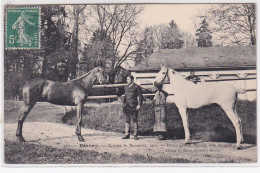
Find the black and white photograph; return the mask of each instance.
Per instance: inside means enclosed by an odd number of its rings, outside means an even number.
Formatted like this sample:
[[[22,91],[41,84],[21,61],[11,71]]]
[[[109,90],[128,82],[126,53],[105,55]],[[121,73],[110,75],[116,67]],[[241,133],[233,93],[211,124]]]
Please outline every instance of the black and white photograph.
[[[257,140],[257,52],[256,22],[257,18],[257,3],[149,3],[97,3],[57,4],[21,4],[7,2],[3,5],[4,34],[2,38],[3,48],[4,105],[2,147],[4,156],[2,165],[9,167],[28,165],[79,165],[88,166],[95,165],[124,166],[148,165],[167,166],[197,164],[257,165],[259,162]]]

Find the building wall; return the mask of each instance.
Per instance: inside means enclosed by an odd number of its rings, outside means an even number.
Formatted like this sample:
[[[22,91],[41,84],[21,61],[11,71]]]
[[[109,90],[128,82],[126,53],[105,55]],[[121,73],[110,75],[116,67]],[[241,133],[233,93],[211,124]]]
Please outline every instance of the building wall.
[[[256,70],[233,70],[221,71],[215,70],[217,71],[195,71],[195,75],[199,76],[202,80],[202,82],[221,82],[230,83],[234,85],[245,89],[249,91],[244,94],[239,94],[238,97],[239,99],[253,101],[251,100],[256,100],[256,87],[257,89],[256,82]],[[145,88],[151,87],[155,78],[157,74],[156,72],[131,72],[131,73],[135,78],[135,82]],[[186,72],[180,71],[179,72],[184,78],[190,75],[190,72],[184,71]],[[170,95],[168,99],[172,99]],[[169,87],[170,86],[166,84],[166,88],[167,86]],[[172,94],[174,93],[170,93],[168,94]]]

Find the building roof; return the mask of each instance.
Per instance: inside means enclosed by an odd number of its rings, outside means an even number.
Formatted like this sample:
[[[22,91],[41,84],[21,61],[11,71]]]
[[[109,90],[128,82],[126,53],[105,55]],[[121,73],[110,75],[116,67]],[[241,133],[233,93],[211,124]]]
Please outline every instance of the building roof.
[[[178,70],[202,70],[209,69],[207,70],[220,69],[243,69],[256,68],[256,46],[252,46],[220,47],[199,48],[177,49],[163,49],[159,50],[151,55],[129,70],[130,71],[155,71],[160,70],[161,64],[165,64],[169,67]]]

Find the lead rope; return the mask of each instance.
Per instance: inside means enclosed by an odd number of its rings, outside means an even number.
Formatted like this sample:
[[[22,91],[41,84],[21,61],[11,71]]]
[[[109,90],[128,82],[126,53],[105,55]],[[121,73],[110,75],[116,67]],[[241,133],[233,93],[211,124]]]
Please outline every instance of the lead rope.
[[[160,107],[161,103],[161,94],[160,93],[161,93],[159,89],[159,102],[160,115],[160,120],[161,118],[161,105]]]

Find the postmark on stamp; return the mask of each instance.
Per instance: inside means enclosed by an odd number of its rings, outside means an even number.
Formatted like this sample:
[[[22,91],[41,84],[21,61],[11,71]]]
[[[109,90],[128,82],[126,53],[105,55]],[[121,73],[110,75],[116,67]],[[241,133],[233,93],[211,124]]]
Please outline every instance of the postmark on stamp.
[[[6,35],[5,44],[7,49],[39,49],[40,47],[40,21],[40,8],[34,7],[28,7],[26,8],[7,8],[6,13]]]

